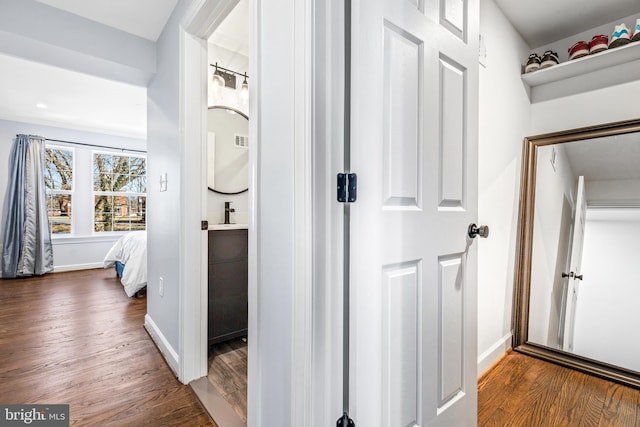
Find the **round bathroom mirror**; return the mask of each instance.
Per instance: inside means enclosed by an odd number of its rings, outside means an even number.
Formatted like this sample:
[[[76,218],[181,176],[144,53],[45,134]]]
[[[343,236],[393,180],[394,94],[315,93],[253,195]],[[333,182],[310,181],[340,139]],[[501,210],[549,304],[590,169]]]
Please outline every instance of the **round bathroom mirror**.
[[[221,106],[213,106],[208,109],[208,186],[209,190],[223,194],[238,194],[248,190],[248,117],[237,109]]]

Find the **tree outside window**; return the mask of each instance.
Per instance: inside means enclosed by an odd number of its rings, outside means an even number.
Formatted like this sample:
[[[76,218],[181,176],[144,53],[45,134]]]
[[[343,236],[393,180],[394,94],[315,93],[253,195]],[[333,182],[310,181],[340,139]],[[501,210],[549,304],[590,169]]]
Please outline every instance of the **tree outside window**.
[[[94,153],[93,158],[94,215],[94,232],[100,232],[146,230],[146,160],[143,156],[124,155],[105,153]]]
[[[47,210],[49,221],[49,226],[52,234],[67,235],[72,234],[72,214],[73,180],[73,170],[74,152],[72,148],[67,148],[47,146],[45,150],[45,182],[47,202]]]

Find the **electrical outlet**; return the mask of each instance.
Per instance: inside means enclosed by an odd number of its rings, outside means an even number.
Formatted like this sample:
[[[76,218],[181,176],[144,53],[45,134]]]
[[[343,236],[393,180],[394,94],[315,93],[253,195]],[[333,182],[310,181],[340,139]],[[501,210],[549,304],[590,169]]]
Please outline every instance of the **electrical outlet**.
[[[162,297],[164,293],[164,281],[162,277],[160,277],[159,280],[159,295]]]

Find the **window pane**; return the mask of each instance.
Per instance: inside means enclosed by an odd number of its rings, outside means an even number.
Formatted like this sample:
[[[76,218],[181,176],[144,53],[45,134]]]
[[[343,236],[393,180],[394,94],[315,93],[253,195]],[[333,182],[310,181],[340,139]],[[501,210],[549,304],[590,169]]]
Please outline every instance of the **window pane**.
[[[48,190],[73,190],[73,151],[69,150],[54,148],[46,148],[45,153],[45,185]]]
[[[47,207],[50,230],[52,234],[71,234],[71,195],[49,194],[47,196]]]
[[[146,160],[143,158],[135,157],[131,157],[130,160],[130,174],[133,175],[145,175],[146,173]]]
[[[120,231],[141,230],[145,230],[146,215],[145,211],[146,197],[128,196],[114,196],[113,225],[113,231]]]
[[[128,173],[124,173],[120,174],[115,172],[112,176],[113,182],[113,191],[122,192],[128,192],[127,186],[129,182],[129,177]]]
[[[146,197],[138,196],[140,197],[131,197],[132,200],[131,205],[131,215],[130,219],[132,230],[142,230],[146,229]]]
[[[112,165],[113,161],[113,156],[108,154],[98,153],[94,153],[94,174],[107,173],[111,173],[113,169]]]
[[[125,174],[125,175],[129,174],[129,156],[117,156],[113,155],[113,168],[112,172],[115,174]]]
[[[103,174],[94,174],[94,191],[112,191],[113,186],[112,179],[113,181],[112,175],[107,173]]]
[[[131,176],[129,184],[127,186],[127,191],[137,193],[146,193],[146,176]]]
[[[109,231],[113,231],[113,196],[95,196],[94,201],[94,229],[96,232]]]
[[[95,153],[94,158],[93,173],[94,191],[99,192],[112,192],[117,194],[109,195],[95,195],[94,229],[96,232],[142,230],[146,229],[146,196],[131,195],[131,193],[146,193],[146,159],[141,157]]]

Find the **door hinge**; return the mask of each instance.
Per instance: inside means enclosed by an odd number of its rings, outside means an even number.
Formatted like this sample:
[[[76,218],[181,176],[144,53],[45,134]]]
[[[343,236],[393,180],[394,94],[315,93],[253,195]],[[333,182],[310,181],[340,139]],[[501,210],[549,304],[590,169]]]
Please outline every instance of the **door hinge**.
[[[353,420],[349,417],[347,412],[345,412],[342,417],[340,417],[337,421],[336,427],[355,427],[355,424]]]
[[[207,220],[203,220],[202,222],[201,220],[201,230],[208,230],[208,222]]]
[[[338,173],[337,176],[337,201],[341,203],[354,203],[357,199],[357,175],[354,173]]]

